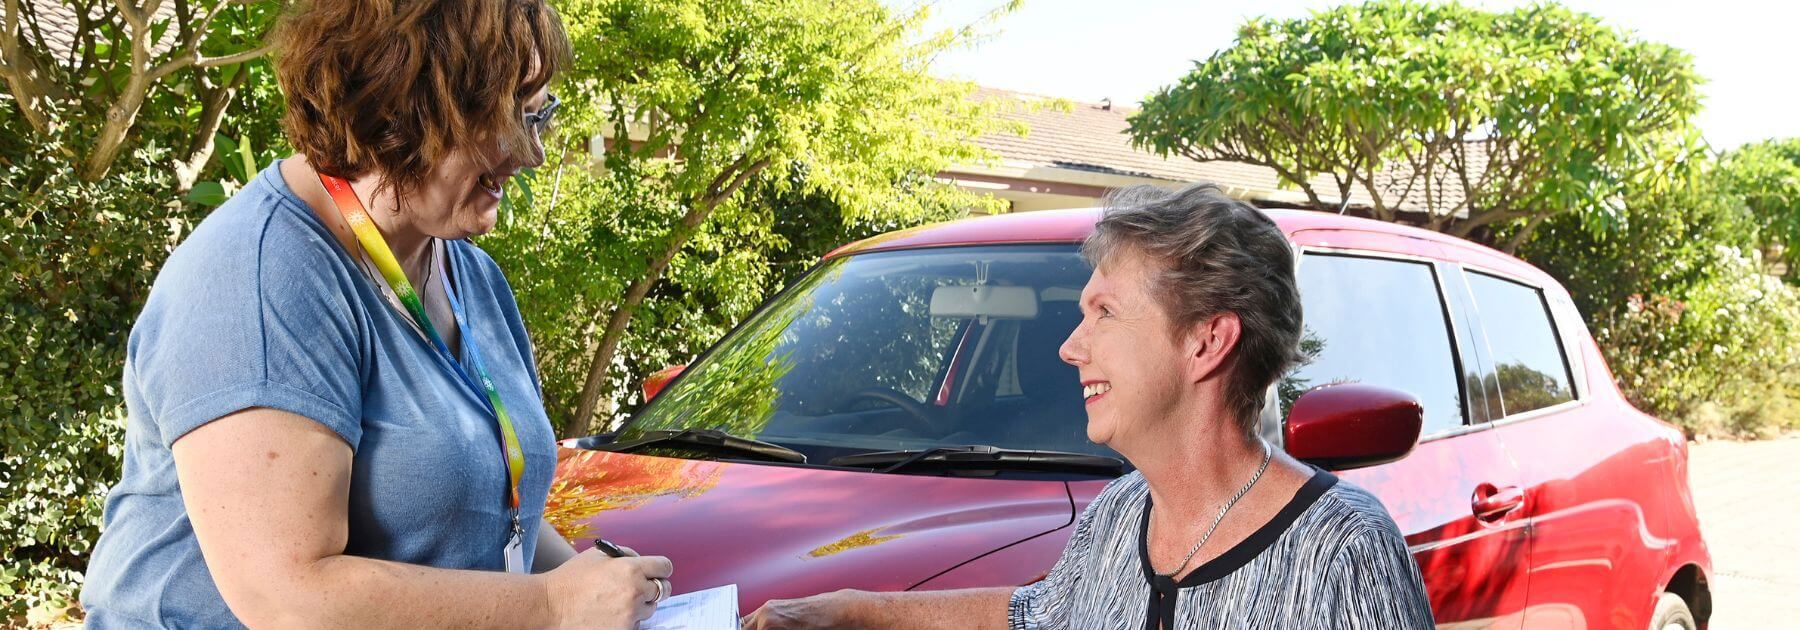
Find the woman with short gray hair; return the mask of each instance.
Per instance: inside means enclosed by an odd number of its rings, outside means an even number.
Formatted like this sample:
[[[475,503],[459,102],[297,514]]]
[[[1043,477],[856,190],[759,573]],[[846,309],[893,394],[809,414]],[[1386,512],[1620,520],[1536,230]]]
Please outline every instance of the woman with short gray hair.
[[[1271,447],[1255,431],[1268,389],[1295,360],[1302,322],[1293,251],[1283,233],[1269,217],[1209,184],[1173,191],[1141,186],[1115,194],[1082,251],[1095,268],[1079,302],[1085,318],[1060,349],[1063,360],[1079,368],[1088,415],[1087,438],[1119,451],[1138,469],[1110,484],[1084,511],[1061,558],[1043,580],[1025,587],[920,593],[871,593],[844,591],[802,599],[773,601],[747,619],[746,628],[902,627],[1069,628],[1430,628],[1434,623],[1419,571],[1396,524],[1373,495]]]

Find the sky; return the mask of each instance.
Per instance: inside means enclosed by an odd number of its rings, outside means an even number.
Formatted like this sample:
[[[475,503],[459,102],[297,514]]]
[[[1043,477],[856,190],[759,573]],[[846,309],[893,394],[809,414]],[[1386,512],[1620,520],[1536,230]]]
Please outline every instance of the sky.
[[[994,87],[1090,102],[1110,98],[1116,103],[1135,103],[1189,71],[1195,61],[1231,44],[1237,27],[1250,17],[1293,18],[1343,3],[1309,0],[1024,0],[1023,7],[984,30],[986,36],[975,48],[947,53],[937,60],[937,73]],[[1766,138],[1800,136],[1800,53],[1800,4],[1789,0],[1673,2],[1666,0],[1565,0],[1567,6],[1596,16],[1609,25],[1635,32],[1641,38],[1679,47],[1693,56],[1697,71],[1709,81],[1701,87],[1704,109],[1696,121],[1707,140],[1719,150]],[[1003,2],[998,0],[940,0],[932,5],[931,29],[967,25]],[[1530,3],[1516,0],[1470,0],[1463,3],[1497,12]],[[909,7],[917,4],[890,0],[893,6]]]

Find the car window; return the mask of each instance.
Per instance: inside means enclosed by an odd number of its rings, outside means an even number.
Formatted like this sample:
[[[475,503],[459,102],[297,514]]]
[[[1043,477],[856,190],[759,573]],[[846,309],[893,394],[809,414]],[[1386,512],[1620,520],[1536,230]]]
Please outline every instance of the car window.
[[[1509,416],[1573,400],[1568,369],[1542,293],[1533,287],[1481,273],[1469,272],[1467,277],[1487,337],[1504,413]]]
[[[1278,383],[1283,418],[1301,394],[1316,387],[1341,383],[1362,383],[1395,389],[1415,395],[1425,408],[1422,436],[1463,425],[1463,412],[1454,356],[1444,308],[1433,266],[1416,262],[1308,253],[1299,267],[1299,286],[1303,303],[1305,327],[1301,343],[1302,361]]]
[[[1465,275],[1460,265],[1440,262],[1437,266],[1440,277],[1447,279],[1439,285],[1445,290],[1445,297],[1453,316],[1453,330],[1459,331],[1456,335],[1459,361],[1462,373],[1466,415],[1465,423],[1478,424],[1500,419],[1505,415],[1500,403],[1498,380],[1485,357],[1486,339],[1482,336],[1474,302],[1466,282],[1461,280]]]

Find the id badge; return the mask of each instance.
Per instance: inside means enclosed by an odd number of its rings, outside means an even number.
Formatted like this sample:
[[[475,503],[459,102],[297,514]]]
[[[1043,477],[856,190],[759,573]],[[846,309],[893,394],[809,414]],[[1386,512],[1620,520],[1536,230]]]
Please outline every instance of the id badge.
[[[503,552],[506,571],[512,573],[527,573],[523,555],[523,531],[515,516]]]

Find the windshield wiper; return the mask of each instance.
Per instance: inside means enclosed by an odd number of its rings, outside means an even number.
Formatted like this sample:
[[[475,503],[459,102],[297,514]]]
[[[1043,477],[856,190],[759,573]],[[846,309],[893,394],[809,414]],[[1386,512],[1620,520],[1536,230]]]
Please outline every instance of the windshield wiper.
[[[1089,473],[1119,475],[1125,471],[1125,462],[1119,458],[1089,454],[1057,451],[1006,449],[982,445],[969,445],[910,450],[871,452],[834,458],[828,464],[835,466],[878,468],[877,472],[890,473],[909,468],[937,468],[955,470],[1011,470]]]
[[[633,441],[581,446],[596,450],[625,453],[653,447],[665,446],[754,457],[767,461],[794,463],[807,463],[807,455],[777,444],[740,437],[719,430],[707,429],[646,431],[637,439]]]

